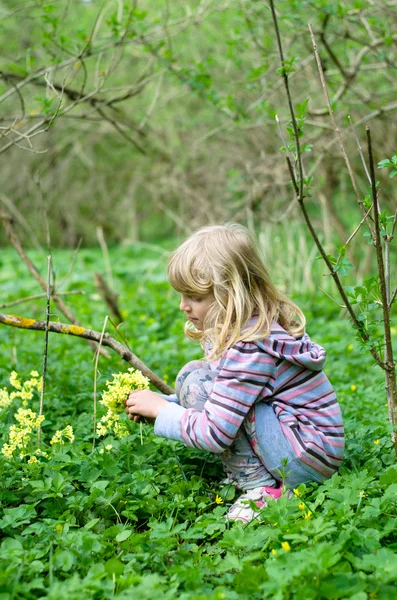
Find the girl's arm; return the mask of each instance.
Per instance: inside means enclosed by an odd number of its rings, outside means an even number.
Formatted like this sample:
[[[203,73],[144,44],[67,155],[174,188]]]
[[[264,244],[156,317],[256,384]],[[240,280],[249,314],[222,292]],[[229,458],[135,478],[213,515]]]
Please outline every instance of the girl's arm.
[[[157,394],[169,402],[173,403],[180,404],[179,400],[176,394],[167,395],[156,392]]]
[[[272,395],[275,372],[275,363],[272,357],[259,349],[253,342],[239,342],[226,353],[219,374],[215,380],[213,390],[202,411],[187,409],[175,404],[170,404],[161,408],[155,422],[155,433],[160,436],[178,440],[189,446],[220,454],[233,442],[242,423],[248,412],[258,399],[262,399]]]

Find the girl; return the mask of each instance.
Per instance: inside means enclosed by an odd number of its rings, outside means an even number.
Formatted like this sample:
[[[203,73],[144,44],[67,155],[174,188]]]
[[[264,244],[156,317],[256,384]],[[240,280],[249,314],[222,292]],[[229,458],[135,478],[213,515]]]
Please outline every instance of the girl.
[[[305,330],[305,316],[295,304],[275,289],[249,233],[242,225],[206,226],[188,238],[171,256],[168,267],[168,281],[181,295],[180,309],[188,316],[184,332],[192,339],[200,341],[205,353],[204,360],[188,363],[177,376],[175,396],[166,397],[151,391],[133,391],[125,403],[129,418],[137,420],[142,416],[155,419],[154,431],[157,435],[181,441],[185,445],[220,454],[230,481],[245,492],[229,510],[228,519],[249,522],[260,513],[252,508],[252,500],[259,509],[265,506],[267,499],[279,499],[283,492],[282,481],[290,488],[305,482],[324,480],[337,471],[343,456],[344,440],[342,417],[334,391],[322,369],[326,354],[323,348],[311,341]]]

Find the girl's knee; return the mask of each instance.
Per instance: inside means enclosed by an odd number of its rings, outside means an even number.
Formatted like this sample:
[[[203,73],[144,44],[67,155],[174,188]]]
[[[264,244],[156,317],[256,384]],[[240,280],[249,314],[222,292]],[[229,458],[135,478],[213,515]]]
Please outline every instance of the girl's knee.
[[[204,405],[212,391],[214,381],[217,375],[215,371],[210,370],[208,364],[203,361],[192,361],[181,369],[176,381],[176,391],[180,404],[186,408],[194,408],[198,410],[202,410]]]

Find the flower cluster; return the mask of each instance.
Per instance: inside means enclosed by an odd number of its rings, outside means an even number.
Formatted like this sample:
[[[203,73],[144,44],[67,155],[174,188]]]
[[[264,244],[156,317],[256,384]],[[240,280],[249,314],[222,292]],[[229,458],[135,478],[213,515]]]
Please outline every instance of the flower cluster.
[[[50,445],[54,445],[58,444],[60,445],[64,445],[64,439],[68,440],[69,442],[73,442],[75,438],[72,426],[68,425],[62,430],[57,430],[56,432],[50,441]]]
[[[15,390],[14,392],[9,393],[6,388],[0,389],[0,411],[11,405],[14,399],[19,398],[21,399],[24,406],[28,406],[28,401],[32,399],[34,390],[41,392],[42,386],[42,379],[37,371],[31,371],[30,376],[32,378],[22,383],[20,380],[17,371],[12,371],[10,378],[10,383]]]
[[[1,453],[9,459],[16,457],[22,458],[29,457],[28,462],[30,464],[40,463],[38,457],[48,457],[47,452],[37,449],[32,449],[32,437],[36,437],[41,425],[45,418],[44,415],[39,415],[30,408],[23,408],[28,405],[28,401],[32,399],[34,391],[41,392],[43,383],[42,378],[37,371],[31,371],[29,380],[22,382],[17,372],[13,370],[10,376],[10,383],[14,390],[10,394],[6,388],[0,389],[0,412],[11,405],[16,398],[22,400],[22,407],[18,408],[14,416],[18,424],[10,426],[8,443],[4,443],[1,449]],[[52,445],[57,443],[64,444],[64,439],[74,442],[74,434],[71,426],[67,426],[62,431],[57,431],[50,443]]]
[[[19,425],[11,425],[9,432],[9,444],[4,444],[2,448],[2,453],[8,458],[12,458],[16,450],[19,450],[19,457],[21,458],[25,457],[29,453],[27,448],[32,436],[33,432],[37,432],[45,417],[43,416],[39,416],[30,409],[19,408],[14,418],[18,421]]]
[[[107,389],[102,395],[101,403],[108,409],[106,415],[103,416],[98,424],[97,431],[98,436],[103,436],[109,432],[113,432],[117,438],[121,438],[127,435],[128,431],[126,425],[120,421],[119,413],[123,410],[125,401],[133,390],[144,390],[149,388],[149,380],[138,370],[129,367],[128,372],[122,373],[114,374],[112,380],[106,382]]]

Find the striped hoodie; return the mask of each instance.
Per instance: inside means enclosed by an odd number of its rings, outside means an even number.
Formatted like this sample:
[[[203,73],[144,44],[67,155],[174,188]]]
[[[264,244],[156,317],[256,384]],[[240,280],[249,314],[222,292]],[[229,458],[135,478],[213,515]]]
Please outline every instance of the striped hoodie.
[[[326,354],[324,349],[310,340],[306,333],[301,339],[292,338],[280,325],[274,324],[268,337],[250,342],[238,342],[223,355],[217,368],[218,375],[214,382],[213,390],[202,411],[184,408],[178,404],[171,403],[160,411],[155,423],[155,433],[160,436],[178,440],[186,445],[219,454],[233,443],[239,429],[251,408],[259,402],[271,403],[285,435],[289,441],[297,458],[328,478],[338,469],[343,456],[344,444],[343,422],[335,393],[323,370]]]

